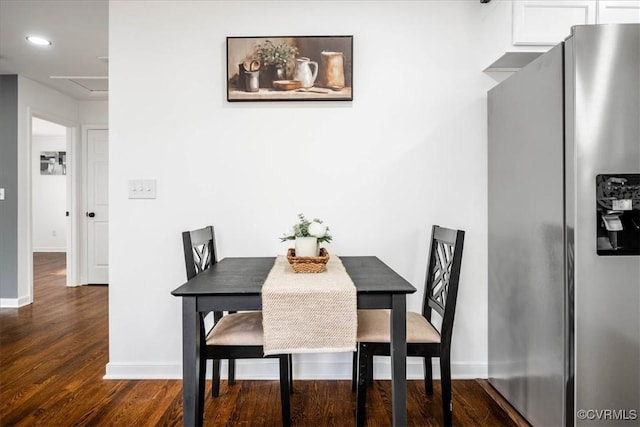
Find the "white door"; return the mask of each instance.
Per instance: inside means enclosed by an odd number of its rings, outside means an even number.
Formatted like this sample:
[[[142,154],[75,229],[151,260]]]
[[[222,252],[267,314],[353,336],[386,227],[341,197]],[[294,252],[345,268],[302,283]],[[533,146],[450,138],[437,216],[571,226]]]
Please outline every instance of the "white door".
[[[87,229],[87,284],[108,284],[108,153],[108,129],[89,129],[87,136],[87,209],[86,213]]]

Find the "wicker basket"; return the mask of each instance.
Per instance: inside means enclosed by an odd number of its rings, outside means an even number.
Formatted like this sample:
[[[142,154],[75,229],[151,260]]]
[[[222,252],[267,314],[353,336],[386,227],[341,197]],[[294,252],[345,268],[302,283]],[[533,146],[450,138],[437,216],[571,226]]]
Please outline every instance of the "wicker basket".
[[[330,257],[328,252],[323,248],[320,249],[320,255],[317,257],[295,257],[295,248],[289,248],[288,250],[287,257],[292,269],[296,273],[318,273],[326,271],[326,264]]]

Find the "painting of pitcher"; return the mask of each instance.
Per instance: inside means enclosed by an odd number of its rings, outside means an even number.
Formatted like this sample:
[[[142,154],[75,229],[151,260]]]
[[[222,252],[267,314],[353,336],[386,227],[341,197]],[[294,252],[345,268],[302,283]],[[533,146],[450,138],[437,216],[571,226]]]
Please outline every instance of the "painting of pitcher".
[[[259,37],[243,36],[241,37],[227,37],[227,102],[247,101],[353,101],[353,36],[265,36]],[[280,74],[268,72],[273,67],[279,67]]]

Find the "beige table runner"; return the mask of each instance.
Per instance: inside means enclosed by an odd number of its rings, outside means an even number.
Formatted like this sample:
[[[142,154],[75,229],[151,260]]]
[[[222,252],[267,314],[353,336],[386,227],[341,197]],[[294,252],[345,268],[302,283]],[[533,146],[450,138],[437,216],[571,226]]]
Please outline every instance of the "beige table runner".
[[[262,306],[264,337],[264,355],[291,353],[342,352],[354,351],[357,331],[357,301],[356,288],[339,258],[332,255],[327,264],[327,271],[320,273],[294,273],[285,256],[278,256],[262,288]]]

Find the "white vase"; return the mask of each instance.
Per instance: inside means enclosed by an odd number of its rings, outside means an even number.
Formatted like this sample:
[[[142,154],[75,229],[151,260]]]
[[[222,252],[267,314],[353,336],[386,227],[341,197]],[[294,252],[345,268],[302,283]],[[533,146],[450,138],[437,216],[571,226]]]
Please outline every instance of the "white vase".
[[[295,237],[295,257],[315,257],[319,255],[319,247],[318,242],[316,237]]]

